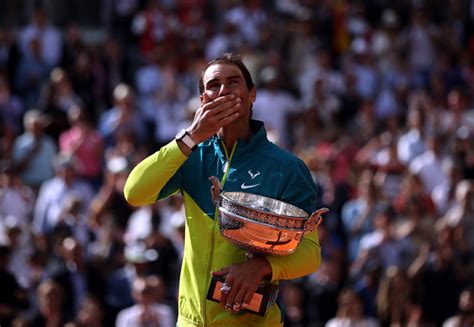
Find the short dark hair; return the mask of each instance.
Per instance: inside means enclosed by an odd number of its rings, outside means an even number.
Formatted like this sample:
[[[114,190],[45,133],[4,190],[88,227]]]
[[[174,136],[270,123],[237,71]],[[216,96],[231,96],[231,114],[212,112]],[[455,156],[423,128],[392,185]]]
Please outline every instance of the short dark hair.
[[[215,58],[208,62],[207,66],[205,68],[202,72],[199,81],[199,91],[201,95],[204,91],[204,83],[203,78],[205,73],[210,66],[217,64],[229,64],[237,66],[242,73],[246,83],[248,90],[254,89],[254,84],[250,73],[247,68],[244,64],[241,56],[235,53],[227,52],[229,53],[224,53]]]

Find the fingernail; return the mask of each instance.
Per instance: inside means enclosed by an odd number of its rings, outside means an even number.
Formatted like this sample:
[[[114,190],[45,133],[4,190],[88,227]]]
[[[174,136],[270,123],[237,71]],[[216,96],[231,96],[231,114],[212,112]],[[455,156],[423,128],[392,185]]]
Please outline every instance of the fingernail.
[[[235,305],[234,303],[233,310],[236,311],[240,310],[241,304],[240,303],[236,303]]]
[[[241,307],[244,308],[248,307],[248,303],[242,303]]]

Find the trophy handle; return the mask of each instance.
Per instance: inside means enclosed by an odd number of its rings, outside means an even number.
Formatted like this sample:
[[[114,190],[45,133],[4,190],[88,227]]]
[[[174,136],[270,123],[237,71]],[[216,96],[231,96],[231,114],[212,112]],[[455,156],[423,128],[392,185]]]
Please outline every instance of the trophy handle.
[[[323,220],[323,218],[321,215],[326,213],[330,210],[327,208],[323,208],[319,209],[313,213],[311,215],[306,221],[304,225],[304,234],[308,233],[314,230],[320,225]]]
[[[222,185],[219,180],[216,176],[210,176],[209,179],[210,180],[212,184],[211,189],[212,202],[216,205],[220,205],[220,198],[221,200],[220,194],[222,191]]]

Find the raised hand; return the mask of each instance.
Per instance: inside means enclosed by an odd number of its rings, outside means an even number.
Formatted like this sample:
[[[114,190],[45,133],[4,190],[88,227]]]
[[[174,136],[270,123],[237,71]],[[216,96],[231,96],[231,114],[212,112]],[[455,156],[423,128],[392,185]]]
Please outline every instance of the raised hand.
[[[208,139],[213,135],[221,128],[236,120],[240,115],[241,103],[241,99],[232,94],[218,97],[212,101],[206,93],[203,93],[202,98],[201,105],[197,110],[192,123],[190,127],[187,129],[195,143],[199,143]]]

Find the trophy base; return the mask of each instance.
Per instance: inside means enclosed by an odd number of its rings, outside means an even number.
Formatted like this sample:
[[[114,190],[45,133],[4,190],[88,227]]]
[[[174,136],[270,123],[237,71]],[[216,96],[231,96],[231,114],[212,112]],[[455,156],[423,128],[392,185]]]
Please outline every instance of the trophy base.
[[[263,317],[268,309],[276,302],[278,294],[278,285],[271,283],[262,283],[257,289],[252,298],[250,303],[245,309],[241,309],[241,311],[246,311]],[[219,302],[221,294],[221,288],[224,283],[224,277],[220,277],[212,276],[210,285],[207,296],[207,299],[215,302]]]

